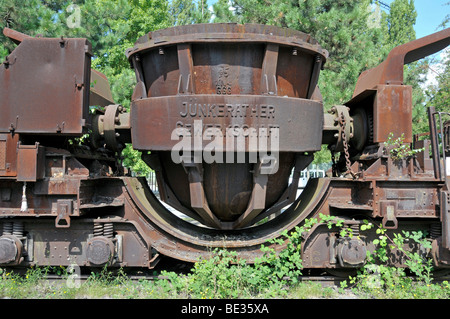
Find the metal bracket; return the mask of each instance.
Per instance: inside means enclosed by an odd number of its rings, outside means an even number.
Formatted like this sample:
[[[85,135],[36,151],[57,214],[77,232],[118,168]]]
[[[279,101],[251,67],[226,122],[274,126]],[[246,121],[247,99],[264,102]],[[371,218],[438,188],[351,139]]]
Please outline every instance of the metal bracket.
[[[278,95],[276,72],[278,60],[279,50],[279,44],[268,43],[266,46],[263,64],[262,67],[261,88],[262,94],[273,95]]]
[[[73,210],[73,204],[72,200],[58,200],[57,203],[57,216],[55,222],[55,227],[58,228],[69,228],[70,226],[70,214],[72,214]]]
[[[398,227],[398,220],[397,220],[395,215],[397,208],[397,202],[389,201],[380,201],[381,211],[381,212],[383,216],[382,224],[385,229],[397,229]]]
[[[441,191],[440,194],[440,204],[442,228],[442,245],[444,249],[450,250],[450,223],[449,219],[450,211],[450,198],[449,193],[445,191]]]

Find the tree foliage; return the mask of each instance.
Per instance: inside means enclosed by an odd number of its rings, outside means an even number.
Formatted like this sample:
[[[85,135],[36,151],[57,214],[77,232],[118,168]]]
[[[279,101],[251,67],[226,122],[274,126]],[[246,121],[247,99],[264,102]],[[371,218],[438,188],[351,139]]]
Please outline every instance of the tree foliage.
[[[212,15],[210,10],[208,10],[207,1],[205,0],[192,1],[193,0],[172,0],[169,11],[171,22],[171,24],[175,26],[180,25],[184,25],[198,23],[209,23]]]
[[[319,84],[326,109],[335,104],[342,104],[351,98],[358,77],[361,72],[377,65],[385,59],[390,50],[399,45],[415,39],[414,25],[417,15],[413,0],[395,0],[391,4],[389,13],[382,11],[376,1],[365,0],[361,1],[351,0],[314,0],[292,1],[275,0],[271,1],[259,0],[219,0],[214,6],[217,22],[262,23],[295,29],[312,35],[330,54],[324,70],[321,74]],[[422,65],[405,68],[407,81],[415,87],[419,84],[415,79],[426,70]],[[423,97],[415,97],[415,104],[423,103]]]
[[[432,71],[436,76],[436,83],[433,83],[427,87],[426,94],[427,99],[426,101],[427,105],[435,107],[437,111],[444,112],[450,112],[450,107],[449,103],[450,97],[450,49],[448,48],[439,54],[439,62],[435,64],[437,65],[432,67]],[[450,24],[450,14],[448,14],[442,23],[440,27],[444,29]],[[445,5],[450,7],[450,1]]]
[[[109,79],[115,102],[129,108],[131,95],[135,84],[135,76],[125,56],[125,50],[133,46],[135,41],[147,32],[171,26],[197,23],[220,22],[259,23],[291,28],[310,34],[329,52],[329,58],[319,80],[320,89],[324,99],[325,108],[348,101],[352,96],[357,79],[361,72],[379,64],[395,46],[415,39],[414,25],[417,15],[413,0],[396,0],[391,3],[389,13],[381,10],[377,0],[216,0],[210,12],[206,0],[48,0],[0,0],[0,28],[9,27],[32,36],[40,34],[47,37],[86,37],[92,43],[93,53],[92,67],[104,73]],[[405,83],[413,86],[414,133],[425,131],[427,124],[425,102],[431,102],[443,108],[448,94],[448,72],[443,73],[438,80],[438,85],[428,88],[427,95],[423,94],[421,77],[428,69],[429,59],[405,66]],[[0,57],[1,61],[14,49],[15,45],[0,34]],[[139,153],[128,148],[125,154],[128,162],[140,170]],[[79,12],[79,25],[73,26],[68,22]],[[448,71],[448,58],[444,63]]]

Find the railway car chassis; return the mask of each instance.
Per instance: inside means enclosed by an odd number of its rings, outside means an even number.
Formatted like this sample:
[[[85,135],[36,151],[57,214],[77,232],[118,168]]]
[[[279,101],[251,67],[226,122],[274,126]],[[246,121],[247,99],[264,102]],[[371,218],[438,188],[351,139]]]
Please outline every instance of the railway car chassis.
[[[365,264],[367,252],[374,250],[375,230],[360,232],[363,220],[370,220],[394,233],[404,230],[425,231],[434,248],[409,247],[433,258],[435,268],[450,267],[450,161],[450,114],[428,109],[430,133],[424,140],[412,135],[412,88],[403,83],[403,65],[445,48],[450,43],[450,33],[447,29],[395,48],[383,63],[359,76],[352,100],[324,112],[317,80],[328,53],[307,35],[290,30],[258,25],[213,24],[179,27],[148,33],[126,52],[137,78],[130,111],[114,103],[106,77],[90,68],[91,48],[87,39],[34,38],[6,28],[3,33],[18,44],[0,68],[0,267],[56,266],[153,268],[164,256],[191,263],[209,256],[214,248],[232,249],[250,263],[261,254],[260,246],[300,225],[307,219],[327,215],[342,219],[344,226],[353,230],[354,237],[341,237],[338,229],[319,221],[303,239],[302,260],[305,268],[352,269]],[[246,125],[257,129],[280,127],[278,172],[273,175],[263,173],[267,163],[262,156],[256,162],[216,167],[208,163],[185,160],[175,165],[167,159],[176,142],[169,135],[175,127],[193,128],[199,118],[207,126]],[[299,174],[312,160],[312,155],[323,143],[340,156],[327,177],[310,180],[300,196],[296,197]],[[130,176],[121,165],[120,154],[127,142],[142,152],[144,161],[156,172],[161,198],[151,191],[145,178]],[[423,150],[414,156],[393,159],[387,140],[391,133],[398,138],[403,134],[405,144]],[[195,221],[180,218],[168,210],[162,200],[175,207]],[[403,256],[393,253],[389,262],[394,265],[404,265]],[[284,245],[273,245],[274,250],[282,250]],[[76,141],[88,133],[83,143]],[[293,171],[292,183],[286,182]]]

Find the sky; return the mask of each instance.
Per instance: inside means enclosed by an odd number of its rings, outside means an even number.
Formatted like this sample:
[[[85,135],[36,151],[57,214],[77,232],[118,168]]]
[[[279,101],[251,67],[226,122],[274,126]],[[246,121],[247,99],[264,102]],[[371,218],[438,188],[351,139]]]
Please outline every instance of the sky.
[[[416,23],[414,26],[416,33],[416,38],[420,38],[441,30],[443,29],[439,26],[444,20],[447,15],[450,15],[450,0],[415,0],[414,3],[417,14]],[[428,72],[425,77],[427,81],[422,85],[425,87],[431,84],[437,85],[437,81],[436,77],[440,75],[444,70],[444,66],[440,61],[444,58],[444,54],[448,54],[448,48],[433,55],[436,60],[433,65],[430,65]],[[394,0],[383,0],[387,4],[391,3]]]
[[[416,38],[420,38],[440,30],[437,29],[439,25],[443,22],[446,15],[450,15],[450,0],[415,0],[414,3],[417,14],[416,23],[414,27],[416,34]],[[394,0],[383,0],[381,1],[389,5]]]
[[[416,23],[414,26],[416,33],[416,38],[420,38],[442,30],[442,27],[439,27],[447,15],[450,15],[450,0],[415,0],[414,3],[417,14]],[[449,51],[448,46],[447,49],[441,51],[433,55],[435,61],[433,65],[430,65],[428,72],[425,77],[427,81],[422,85],[425,87],[431,84],[437,85],[436,77],[440,75],[444,70],[444,65],[440,62]],[[388,5],[394,0],[380,0]],[[450,25],[446,26],[450,28]]]

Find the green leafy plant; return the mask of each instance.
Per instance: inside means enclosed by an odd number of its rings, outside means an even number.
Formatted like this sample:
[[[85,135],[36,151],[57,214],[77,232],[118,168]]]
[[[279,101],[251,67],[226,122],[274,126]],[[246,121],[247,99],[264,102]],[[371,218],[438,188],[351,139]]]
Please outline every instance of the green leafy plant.
[[[393,239],[394,247],[404,253],[407,258],[405,261],[406,266],[419,278],[427,284],[430,284],[432,280],[432,272],[433,268],[431,259],[425,259],[422,255],[417,252],[417,250],[413,252],[409,251],[404,248],[406,243],[409,242],[424,249],[431,249],[431,242],[427,240],[424,236],[423,232],[419,231],[402,231],[402,234],[395,233]]]
[[[340,237],[344,238],[345,237],[352,238],[353,236],[353,229],[352,229],[348,227],[344,227],[344,219],[335,216],[327,215],[320,213],[319,215],[321,222],[326,223],[327,227],[330,229],[334,226],[340,228],[340,232],[339,233]]]
[[[249,264],[244,260],[239,258],[237,252],[224,249],[214,249],[211,253],[211,257],[207,259],[202,259],[195,263],[190,273],[184,276],[178,276],[173,273],[163,272],[165,278],[159,283],[165,292],[174,291],[178,292],[185,291],[191,298],[235,298],[253,296],[278,297],[287,295],[286,287],[297,284],[302,273],[301,244],[304,233],[308,231],[317,223],[317,219],[305,220],[304,225],[295,227],[291,232],[284,231],[280,237],[268,241],[266,245],[261,245],[262,256],[255,259],[254,264]],[[284,250],[275,248],[280,245],[284,246]]]
[[[376,226],[375,234],[378,236],[371,242],[377,247],[372,253],[368,252],[366,264],[359,270],[357,275],[349,278],[349,283],[367,292],[367,291],[385,294],[391,297],[399,297],[404,298],[410,296],[408,291],[423,283],[430,287],[432,280],[432,260],[419,253],[421,248],[426,250],[431,248],[431,244],[429,240],[425,238],[425,234],[420,231],[404,231],[388,236],[386,229],[364,219],[364,223],[360,227],[361,231],[369,230]],[[388,263],[390,256],[396,252],[397,258],[400,253],[404,258],[404,265],[407,267],[400,267],[390,266]],[[415,282],[412,277],[407,275],[407,269],[417,277]],[[407,249],[408,246],[415,249]],[[414,293],[412,297],[418,297]],[[347,281],[344,285],[348,285]]]
[[[306,219],[304,225],[295,227],[291,232],[285,230],[279,238],[270,240],[268,244],[282,245],[286,244],[286,248],[277,253],[273,247],[262,245],[261,249],[264,253],[263,257],[256,260],[255,265],[257,270],[264,272],[269,281],[274,284],[279,283],[285,284],[287,279],[293,283],[297,283],[303,267],[302,265],[301,252],[301,244],[304,233],[309,232],[314,225],[317,224],[318,220],[314,218],[312,219]]]
[[[418,149],[411,149],[411,146],[405,142],[405,138],[404,133],[399,137],[395,139],[393,133],[391,132],[388,137],[385,143],[386,148],[389,152],[390,157],[395,161],[400,161],[414,156],[419,153],[424,151],[424,148]]]

